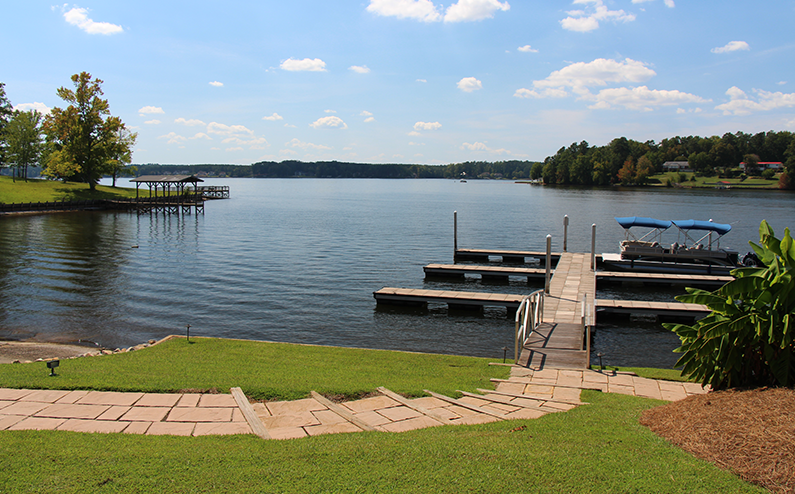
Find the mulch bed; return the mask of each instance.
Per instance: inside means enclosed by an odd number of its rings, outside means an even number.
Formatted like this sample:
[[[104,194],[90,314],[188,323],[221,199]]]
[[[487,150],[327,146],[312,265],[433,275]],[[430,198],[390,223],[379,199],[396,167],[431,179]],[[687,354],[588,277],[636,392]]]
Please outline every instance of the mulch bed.
[[[693,455],[733,472],[745,480],[761,486],[773,492],[795,493],[795,388],[761,388],[747,390],[729,390],[691,396],[686,399],[647,410],[643,413],[640,422],[662,437]]]

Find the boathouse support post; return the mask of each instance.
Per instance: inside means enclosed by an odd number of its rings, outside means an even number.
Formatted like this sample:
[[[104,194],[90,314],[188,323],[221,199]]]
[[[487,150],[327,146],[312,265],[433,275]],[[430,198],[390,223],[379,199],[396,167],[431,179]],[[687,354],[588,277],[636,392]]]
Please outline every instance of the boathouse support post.
[[[569,219],[568,215],[564,215],[563,226],[564,224],[563,245],[563,252],[567,252],[567,232],[569,223]]]
[[[545,263],[546,267],[545,278],[545,293],[548,294],[550,293],[550,286],[551,264],[551,241],[552,237],[550,233],[546,237],[546,256]]]
[[[591,260],[590,267],[591,271],[595,271],[595,242],[596,230],[596,226],[595,222],[592,226],[591,250]]]
[[[456,254],[458,249],[457,244],[457,211],[454,211],[454,258]]]

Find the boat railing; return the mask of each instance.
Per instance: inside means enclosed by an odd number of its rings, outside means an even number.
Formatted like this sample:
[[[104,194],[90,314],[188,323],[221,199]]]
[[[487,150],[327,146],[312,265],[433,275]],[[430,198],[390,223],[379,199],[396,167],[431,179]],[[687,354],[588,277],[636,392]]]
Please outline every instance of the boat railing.
[[[515,347],[514,362],[518,363],[521,350],[524,346],[532,334],[539,326],[543,321],[544,299],[544,290],[542,289],[534,292],[524,298],[516,312],[515,321]]]

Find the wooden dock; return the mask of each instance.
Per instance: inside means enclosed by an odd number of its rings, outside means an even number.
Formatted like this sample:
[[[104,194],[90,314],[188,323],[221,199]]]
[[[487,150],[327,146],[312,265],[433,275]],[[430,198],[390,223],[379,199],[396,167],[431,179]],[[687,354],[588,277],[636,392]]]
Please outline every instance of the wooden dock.
[[[624,272],[601,271],[596,273],[597,284],[610,283],[636,282],[651,285],[681,285],[697,287],[701,286],[708,287],[719,287],[735,279],[731,276],[721,275],[711,275],[691,274],[657,273]]]
[[[459,264],[430,264],[423,267],[427,278],[439,277],[452,278],[463,278],[467,275],[479,275],[483,281],[502,281],[507,282],[510,277],[518,277],[525,278],[528,282],[532,279],[544,279],[546,270],[537,268],[526,268],[502,266],[490,266]]]
[[[546,252],[532,251],[500,250],[476,249],[456,249],[454,253],[454,260],[464,260],[482,262],[487,262],[492,258],[501,258],[501,261],[507,263],[517,263],[521,264],[529,261],[536,260],[542,264],[545,264]],[[551,263],[557,263],[561,255],[560,253],[551,253]]]
[[[590,268],[590,254],[562,253],[560,257],[550,284],[550,292],[545,296],[543,318],[543,323],[530,336],[523,346],[519,359],[518,364],[537,370],[547,367],[558,368],[587,368],[589,364],[588,346],[586,340],[585,325],[590,325],[591,321],[583,321],[583,296],[586,300],[586,304],[593,304],[595,297],[595,274]]]
[[[595,305],[597,312],[605,314],[630,314],[653,315],[663,318],[691,318],[696,319],[708,315],[711,311],[707,306],[699,304],[691,304],[676,302],[660,302],[638,301],[597,299]]]
[[[510,314],[518,308],[525,296],[521,295],[450,291],[436,290],[410,289],[386,287],[374,292],[374,297],[379,304],[401,305],[405,306],[422,307],[430,303],[446,303],[450,309],[479,309],[486,306],[502,306],[508,308]]]

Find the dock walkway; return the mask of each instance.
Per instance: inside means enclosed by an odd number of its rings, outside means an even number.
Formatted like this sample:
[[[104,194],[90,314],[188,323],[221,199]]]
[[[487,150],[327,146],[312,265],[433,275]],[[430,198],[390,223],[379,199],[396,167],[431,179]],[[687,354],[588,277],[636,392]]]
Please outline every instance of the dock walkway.
[[[530,336],[523,346],[518,365],[537,370],[545,368],[587,368],[589,363],[588,351],[583,350],[584,328],[582,319],[583,309],[583,295],[587,304],[593,304],[595,297],[595,273],[590,268],[590,255],[581,253],[562,253],[550,283],[550,292],[545,296],[543,318],[544,323]]]

